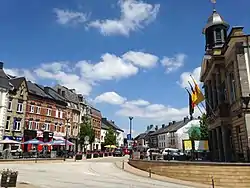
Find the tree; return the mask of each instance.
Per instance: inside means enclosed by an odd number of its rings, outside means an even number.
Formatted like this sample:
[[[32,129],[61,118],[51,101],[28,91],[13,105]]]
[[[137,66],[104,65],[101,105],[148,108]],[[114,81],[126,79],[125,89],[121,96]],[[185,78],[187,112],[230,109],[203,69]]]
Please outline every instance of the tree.
[[[192,126],[188,131],[190,141],[191,140],[200,140],[201,136],[200,132],[200,128],[196,126]]]
[[[201,140],[208,140],[208,127],[207,118],[206,114],[203,114],[200,120],[200,132]]]
[[[104,145],[116,145],[116,133],[110,126],[106,133],[104,139]]]
[[[80,130],[79,134],[80,142],[81,146],[85,144],[85,140],[84,140],[87,135],[89,138],[89,144],[92,146],[92,143],[95,141],[95,133],[90,121],[91,120],[87,117],[84,117],[83,123],[80,126]],[[92,148],[91,146],[91,150]]]

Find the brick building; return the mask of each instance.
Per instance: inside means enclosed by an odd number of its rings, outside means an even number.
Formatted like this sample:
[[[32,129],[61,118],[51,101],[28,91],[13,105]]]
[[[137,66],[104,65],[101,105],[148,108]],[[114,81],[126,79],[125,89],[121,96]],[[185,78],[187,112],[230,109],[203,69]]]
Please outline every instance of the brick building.
[[[94,141],[93,146],[92,148],[97,150],[100,149],[101,149],[101,132],[102,120],[102,116],[100,111],[92,106],[91,107],[90,113],[91,117],[91,124],[94,130],[95,134],[95,143]]]
[[[59,132],[63,133],[64,131],[65,120],[64,115],[65,113],[66,103],[62,101],[57,100],[50,95],[45,92],[43,87],[29,81],[27,82],[28,90],[28,98],[27,102],[25,122],[24,139],[26,141],[30,139],[38,137],[39,138],[46,142],[50,141],[53,137],[53,132]]]
[[[243,27],[233,27],[229,33],[227,33],[229,26],[218,13],[215,9],[209,18],[206,26],[204,32],[206,39],[206,51],[203,59],[201,71],[201,80],[204,84],[207,111],[209,127],[209,146],[212,152],[212,158],[216,161],[249,161],[250,135],[250,112],[248,103],[250,99],[250,70],[249,66],[250,54],[249,48],[250,36],[243,33]]]
[[[55,91],[66,100],[67,104],[67,112],[69,119],[66,120],[68,125],[68,139],[75,144],[75,151],[79,150],[78,149],[78,139],[80,127],[80,116],[81,112],[80,107],[79,97],[75,90],[76,89],[69,89],[66,87],[60,85],[56,85],[54,88]]]

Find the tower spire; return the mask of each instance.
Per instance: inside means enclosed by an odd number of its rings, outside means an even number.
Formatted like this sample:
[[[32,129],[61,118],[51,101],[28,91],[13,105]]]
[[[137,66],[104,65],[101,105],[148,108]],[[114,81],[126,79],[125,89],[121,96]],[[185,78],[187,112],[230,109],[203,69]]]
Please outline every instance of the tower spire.
[[[216,0],[210,0],[213,5],[213,11],[216,11]]]

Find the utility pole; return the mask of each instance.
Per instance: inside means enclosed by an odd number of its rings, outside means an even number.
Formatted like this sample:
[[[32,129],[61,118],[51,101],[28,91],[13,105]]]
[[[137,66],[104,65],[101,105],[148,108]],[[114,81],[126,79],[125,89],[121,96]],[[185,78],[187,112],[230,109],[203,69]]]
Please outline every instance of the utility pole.
[[[67,153],[67,147],[68,133],[68,128],[69,124],[68,126],[70,120],[70,116],[68,112],[66,119],[66,132],[65,141],[65,145],[64,149],[65,149],[64,157],[64,161],[66,161]]]

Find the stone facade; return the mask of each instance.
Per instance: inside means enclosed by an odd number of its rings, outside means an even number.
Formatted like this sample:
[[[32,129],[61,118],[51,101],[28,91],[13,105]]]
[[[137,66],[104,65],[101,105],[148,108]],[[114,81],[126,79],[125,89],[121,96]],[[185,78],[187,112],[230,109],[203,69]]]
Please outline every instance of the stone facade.
[[[206,33],[206,37],[207,43],[211,43],[210,47],[206,49],[206,53],[202,62],[201,75],[201,80],[204,84],[205,95],[206,99],[206,104],[209,126],[209,146],[212,152],[212,158],[216,161],[249,161],[249,147],[250,129],[249,108],[246,104],[249,99],[250,94],[249,53],[250,55],[249,46],[250,37],[243,33],[243,27],[233,27],[230,33],[226,36],[218,36],[217,31],[221,29],[224,34],[226,24],[222,19],[220,23],[210,24],[211,31],[215,32],[214,39],[209,42],[207,36],[210,33]],[[219,41],[221,42],[220,44],[216,43]]]
[[[22,78],[17,78],[11,79],[9,80],[11,84],[12,84],[14,88],[9,93],[8,103],[7,108],[7,118],[5,126],[5,132],[4,137],[6,138],[7,137],[14,140],[21,141],[24,130],[25,122],[25,115],[27,102],[28,92],[26,81],[24,77],[20,77]]]

